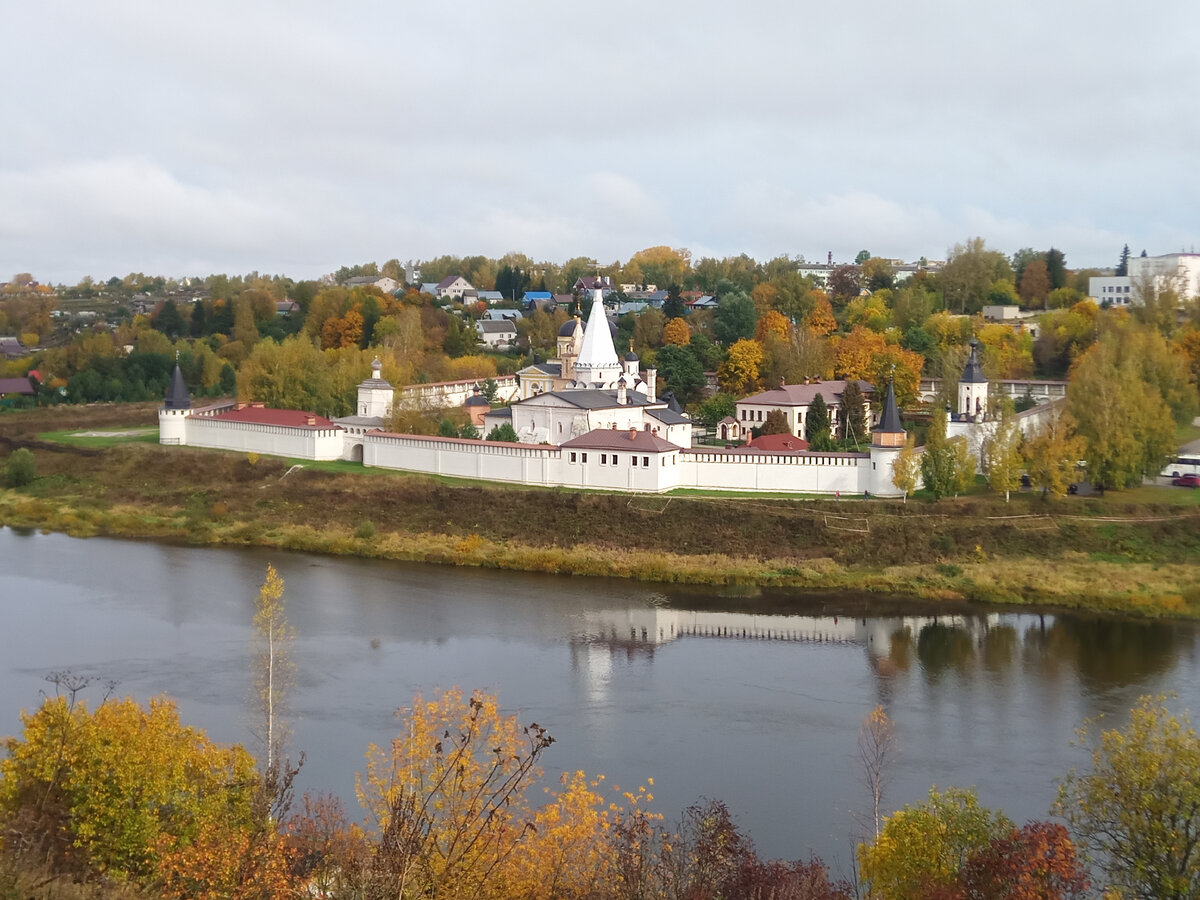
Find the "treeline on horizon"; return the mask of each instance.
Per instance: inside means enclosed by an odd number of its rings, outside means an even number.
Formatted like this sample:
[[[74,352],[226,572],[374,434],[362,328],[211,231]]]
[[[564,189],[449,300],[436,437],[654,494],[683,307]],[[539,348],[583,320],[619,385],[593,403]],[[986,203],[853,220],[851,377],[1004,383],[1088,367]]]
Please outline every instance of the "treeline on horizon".
[[[733,413],[736,397],[809,378],[894,382],[901,409],[915,411],[921,378],[941,378],[941,389],[930,408],[952,406],[970,340],[979,340],[984,373],[990,380],[1042,378],[1072,380],[1065,449],[1076,430],[1088,444],[1089,467],[1109,488],[1137,483],[1143,474],[1156,472],[1172,451],[1175,431],[1195,414],[1200,367],[1200,302],[1167,281],[1138,284],[1131,308],[1103,309],[1085,296],[1089,272],[1069,270],[1061,250],[1021,250],[1010,258],[975,238],[955,247],[940,271],[922,270],[898,284],[892,262],[861,252],[861,263],[836,268],[822,284],[798,272],[798,261],[784,256],[761,264],[744,256],[692,261],[687,251],[650,247],[610,270],[616,283],[653,283],[669,291],[663,306],[625,314],[616,319],[618,349],[632,348],[699,423],[710,425]],[[368,375],[371,358],[380,357],[385,378],[395,385],[466,379],[486,381],[555,355],[557,332],[570,315],[587,313],[581,297],[554,310],[523,310],[515,346],[492,352],[481,348],[474,321],[488,311],[485,303],[443,301],[410,287],[393,295],[372,286],[325,285],[266,276],[213,276],[177,302],[162,296],[149,315],[132,316],[120,306],[70,332],[50,315],[63,298],[25,288],[33,280],[24,272],[0,301],[0,328],[25,334],[44,349],[4,364],[6,376],[37,370],[41,389],[34,403],[142,400],[162,396],[176,354],[193,396],[230,395],[337,417],[354,411],[356,385]],[[517,295],[531,285],[557,291],[578,275],[603,270],[580,258],[554,268],[513,253],[500,259],[442,257],[422,265],[422,281],[460,273],[478,286],[510,284]],[[400,410],[389,427],[398,432],[468,434],[463,410]],[[986,304],[1041,308],[1036,339],[1027,328],[983,320],[978,311]],[[805,435],[827,449],[861,449],[862,434]],[[716,308],[689,311],[682,294],[701,285],[716,296]],[[373,271],[404,275],[398,261],[343,268],[338,277]],[[124,293],[159,285],[131,276],[119,282]],[[1113,399],[1102,413],[1090,399],[1111,388]],[[707,397],[708,373],[715,373],[720,391]],[[276,303],[288,298],[296,310],[279,316]],[[78,291],[100,290],[89,282]]]

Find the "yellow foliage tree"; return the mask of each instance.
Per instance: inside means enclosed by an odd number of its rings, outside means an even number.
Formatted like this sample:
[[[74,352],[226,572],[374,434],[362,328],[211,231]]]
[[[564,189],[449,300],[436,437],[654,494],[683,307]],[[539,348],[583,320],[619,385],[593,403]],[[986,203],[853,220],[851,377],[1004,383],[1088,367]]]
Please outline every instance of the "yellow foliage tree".
[[[46,699],[37,712],[22,714],[23,736],[5,739],[6,758],[0,762],[0,807],[12,823],[25,822],[56,846],[42,848],[58,869],[77,872],[84,867],[117,879],[149,880],[157,871],[162,843],[188,843],[204,825],[217,822],[234,829],[249,826],[255,781],[253,758],[240,747],[225,748],[210,742],[202,732],[181,725],[175,705],[166,698],[153,698],[146,707],[131,699],[107,700],[91,712],[85,702],[60,696]],[[11,828],[5,842],[20,840]]]
[[[760,370],[764,357],[762,345],[757,341],[750,339],[737,340],[730,348],[726,358],[718,368],[718,377],[724,390],[739,395],[743,395],[757,388]]]
[[[665,324],[663,331],[662,340],[664,345],[672,345],[685,346],[689,344],[691,339],[691,331],[686,321],[682,318],[672,318]]]
[[[357,778],[357,795],[369,814],[378,844],[369,875],[373,891],[389,892],[391,896],[490,896],[494,875],[513,854],[532,823],[525,791],[540,774],[537,760],[553,739],[538,725],[521,726],[515,717],[502,716],[496,697],[477,692],[468,698],[456,688],[439,693],[429,700],[418,696],[388,751],[373,745],[368,749],[366,771]]]

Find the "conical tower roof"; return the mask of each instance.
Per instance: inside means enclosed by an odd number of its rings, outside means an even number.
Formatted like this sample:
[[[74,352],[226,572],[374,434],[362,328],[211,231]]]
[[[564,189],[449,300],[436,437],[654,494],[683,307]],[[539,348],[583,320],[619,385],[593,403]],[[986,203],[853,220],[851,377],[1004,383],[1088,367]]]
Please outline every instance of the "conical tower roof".
[[[970,354],[962,375],[960,379],[960,383],[985,383],[989,380],[984,376],[980,362],[978,353],[979,347],[979,341],[973,338],[970,342]]]
[[[593,302],[585,330],[582,346],[576,364],[576,370],[582,372],[589,370],[620,369],[620,364],[603,306],[602,291],[598,289],[593,292]]]
[[[164,407],[169,410],[185,410],[191,408],[190,396],[180,368],[177,362],[172,375],[171,381],[165,396]]]
[[[894,382],[890,381],[880,421],[874,430],[874,433],[883,434],[906,434],[901,425],[894,389]]]

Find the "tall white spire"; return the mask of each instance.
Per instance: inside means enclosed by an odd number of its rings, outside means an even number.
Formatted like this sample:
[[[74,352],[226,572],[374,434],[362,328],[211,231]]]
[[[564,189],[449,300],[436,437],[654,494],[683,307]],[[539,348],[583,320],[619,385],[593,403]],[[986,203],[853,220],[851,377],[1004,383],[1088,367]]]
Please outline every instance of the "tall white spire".
[[[596,288],[593,292],[593,302],[584,333],[582,347],[575,365],[577,377],[589,383],[599,383],[608,384],[614,382],[621,375],[621,368],[603,305],[603,291]]]

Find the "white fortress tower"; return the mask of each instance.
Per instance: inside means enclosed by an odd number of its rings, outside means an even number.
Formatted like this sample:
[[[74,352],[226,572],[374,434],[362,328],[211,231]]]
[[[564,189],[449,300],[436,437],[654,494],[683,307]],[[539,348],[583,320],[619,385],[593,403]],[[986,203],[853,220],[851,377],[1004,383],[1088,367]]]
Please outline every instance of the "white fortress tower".
[[[174,368],[171,381],[164,400],[164,405],[159,409],[160,444],[168,445],[187,445],[187,419],[192,413],[192,406],[189,394],[178,364]]]
[[[894,383],[889,382],[888,391],[879,423],[872,433],[872,443],[869,451],[871,468],[869,480],[871,495],[880,497],[900,496],[902,492],[892,483],[895,462],[906,441],[906,433],[901,425],[894,390]]]
[[[391,384],[381,377],[381,361],[377,356],[371,364],[372,376],[357,386],[357,415],[361,417],[376,417],[386,422],[391,417],[393,405],[394,390]]]
[[[982,422],[987,415],[988,403],[988,382],[982,371],[978,353],[980,344],[977,339],[973,338],[970,342],[970,354],[958,386],[958,412],[971,421]]]

